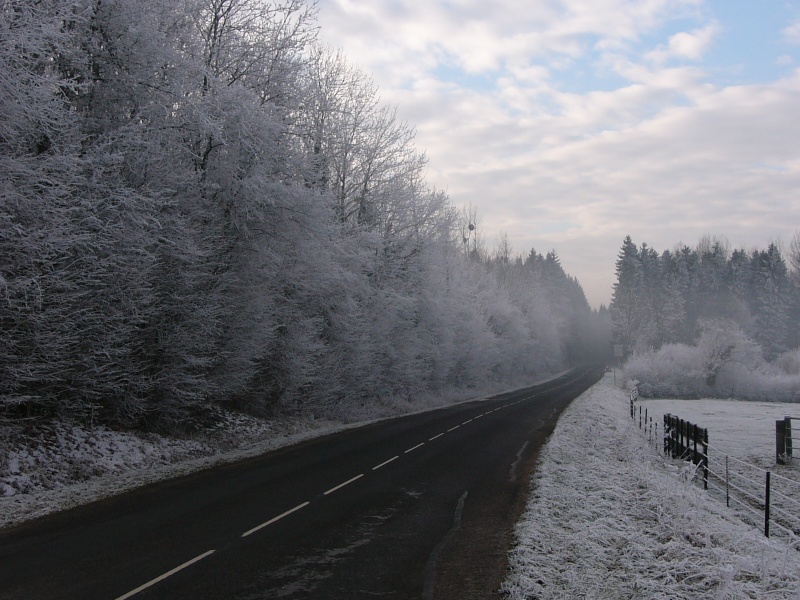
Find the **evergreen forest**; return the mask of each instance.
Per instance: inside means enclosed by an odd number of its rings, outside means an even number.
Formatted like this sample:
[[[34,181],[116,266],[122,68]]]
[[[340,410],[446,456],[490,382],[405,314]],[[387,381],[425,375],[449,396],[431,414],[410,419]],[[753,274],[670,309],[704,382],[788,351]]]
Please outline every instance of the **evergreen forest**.
[[[660,253],[645,243],[638,247],[628,235],[623,242],[616,264],[616,281],[610,309],[613,340],[619,354],[628,359],[625,369],[627,376],[643,385],[643,393],[684,397],[710,396],[800,402],[800,236],[799,232],[785,249],[772,242],[765,249],[732,248],[723,238],[704,237],[694,249],[684,244]]]

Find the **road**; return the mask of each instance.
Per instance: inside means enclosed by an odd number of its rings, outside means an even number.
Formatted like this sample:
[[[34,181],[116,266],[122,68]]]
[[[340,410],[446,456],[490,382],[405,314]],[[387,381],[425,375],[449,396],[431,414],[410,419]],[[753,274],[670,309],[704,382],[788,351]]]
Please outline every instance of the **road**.
[[[0,532],[0,599],[140,600],[159,599],[374,598],[493,598],[505,576],[506,557],[517,518],[523,508],[536,456],[565,406],[602,376],[599,369],[581,369],[541,385],[483,400],[385,421],[308,441],[255,458],[153,485]]]

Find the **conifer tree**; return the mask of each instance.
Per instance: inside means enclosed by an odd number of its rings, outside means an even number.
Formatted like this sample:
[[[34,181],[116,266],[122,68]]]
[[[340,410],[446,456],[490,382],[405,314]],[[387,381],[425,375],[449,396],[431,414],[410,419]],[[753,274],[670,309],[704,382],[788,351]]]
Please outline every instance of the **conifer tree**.
[[[611,315],[613,343],[623,345],[623,352],[627,355],[633,351],[638,340],[638,336],[641,312],[640,301],[640,291],[642,280],[642,264],[638,249],[628,235],[624,240],[616,262],[616,281],[613,287],[613,295],[609,310]]]

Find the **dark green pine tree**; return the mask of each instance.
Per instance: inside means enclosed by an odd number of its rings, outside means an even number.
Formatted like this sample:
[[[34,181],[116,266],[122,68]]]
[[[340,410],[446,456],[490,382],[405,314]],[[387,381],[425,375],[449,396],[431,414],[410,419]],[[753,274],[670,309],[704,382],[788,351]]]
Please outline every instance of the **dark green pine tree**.
[[[755,320],[755,338],[762,347],[766,359],[771,360],[788,349],[788,341],[790,313],[790,286],[787,267],[779,249],[775,244],[771,244],[766,251],[755,251],[752,256],[753,288],[753,309]]]
[[[623,346],[623,351],[626,356],[632,351],[637,340],[639,321],[639,295],[642,278],[642,265],[637,246],[632,241],[630,236],[626,236],[616,262],[616,281],[613,287],[613,293],[610,308],[612,327],[612,339],[614,344]]]
[[[673,253],[670,275],[675,292],[682,300],[683,306],[683,320],[675,336],[676,341],[688,344],[693,344],[695,337],[696,323],[699,312],[698,274],[697,267],[699,262],[697,253],[691,248],[684,244]]]

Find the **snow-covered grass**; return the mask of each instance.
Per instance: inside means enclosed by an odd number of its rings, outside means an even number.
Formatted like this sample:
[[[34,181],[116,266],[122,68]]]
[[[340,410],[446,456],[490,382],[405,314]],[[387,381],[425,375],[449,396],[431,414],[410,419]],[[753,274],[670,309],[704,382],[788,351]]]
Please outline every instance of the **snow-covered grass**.
[[[541,454],[529,504],[517,527],[517,542],[510,556],[510,574],[503,588],[510,599],[584,598],[588,599],[649,598],[798,598],[800,589],[800,555],[785,542],[765,538],[759,530],[742,522],[735,513],[689,480],[693,468],[662,458],[630,418],[627,393],[615,387],[609,375],[574,402],[563,414],[551,438]]]
[[[788,416],[800,418],[800,408],[796,404],[764,403],[730,400],[661,400],[640,399],[641,406],[647,409],[647,415],[660,423],[664,413],[671,413],[708,430],[709,444],[710,493],[725,501],[725,478],[730,482],[729,492],[733,500],[731,507],[741,519],[758,527],[763,528],[763,507],[766,485],[765,476],[767,470],[771,472],[771,526],[773,534],[785,536],[789,530],[800,532],[800,458],[795,458],[784,465],[776,464],[775,421]],[[800,542],[793,532],[792,539],[794,544],[800,547]]]
[[[64,421],[51,421],[37,424],[3,423],[0,431],[0,528],[107,497],[147,484],[187,474],[220,464],[258,455],[275,448],[348,427],[343,423],[304,419],[268,422],[229,412],[214,429],[186,438],[170,438],[154,434],[114,431],[102,426],[88,427]]]

